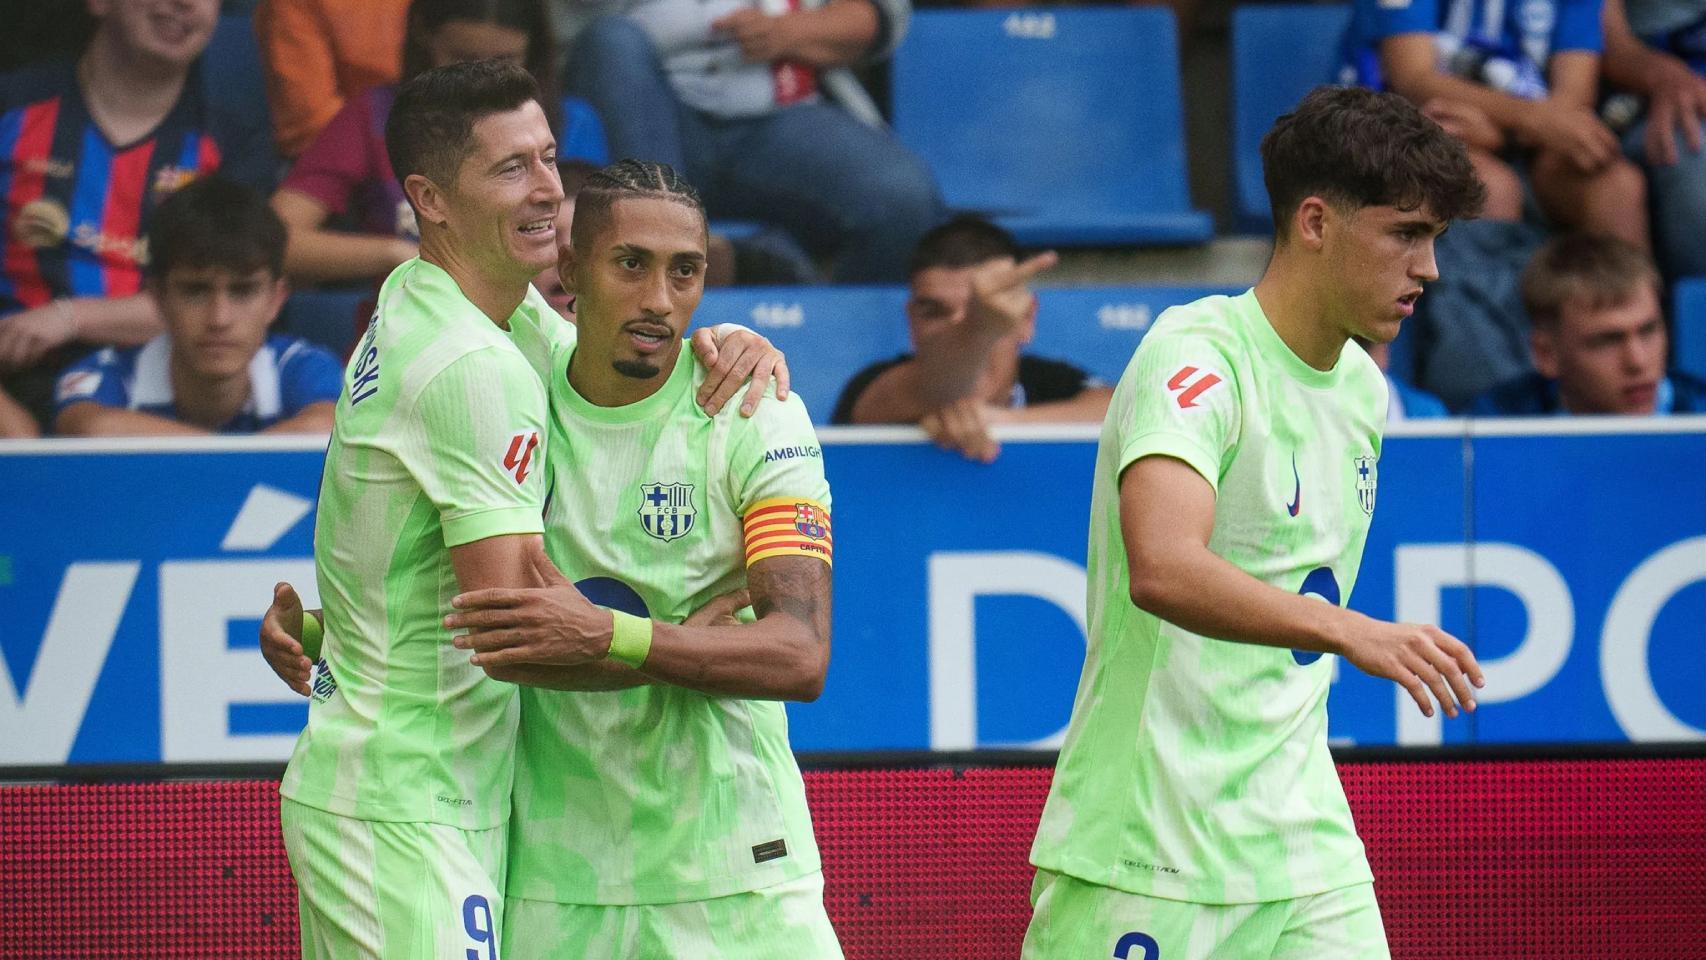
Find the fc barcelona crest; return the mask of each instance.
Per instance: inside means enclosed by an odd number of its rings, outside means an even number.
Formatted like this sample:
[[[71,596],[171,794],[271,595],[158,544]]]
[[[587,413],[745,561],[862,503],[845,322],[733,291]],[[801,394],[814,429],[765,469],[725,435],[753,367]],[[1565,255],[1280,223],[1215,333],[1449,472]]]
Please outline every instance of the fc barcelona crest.
[[[648,535],[663,541],[672,541],[688,534],[695,526],[696,510],[692,499],[693,483],[652,483],[641,485],[642,495],[638,513],[642,527]]]
[[[1359,503],[1364,513],[1371,516],[1374,508],[1377,482],[1376,458],[1372,456],[1360,456],[1355,458],[1355,479]]]
[[[828,529],[820,512],[820,508],[813,504],[797,503],[794,527],[801,534],[813,540],[823,540],[828,534]]]

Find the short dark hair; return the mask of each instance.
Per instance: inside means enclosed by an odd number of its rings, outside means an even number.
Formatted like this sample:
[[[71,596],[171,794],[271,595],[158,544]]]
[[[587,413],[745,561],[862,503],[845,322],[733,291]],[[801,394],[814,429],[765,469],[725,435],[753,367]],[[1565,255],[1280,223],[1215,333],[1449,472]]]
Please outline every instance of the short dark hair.
[[[662,199],[680,203],[698,211],[702,222],[707,222],[704,207],[697,191],[668,164],[624,158],[590,174],[576,194],[574,218],[571,230],[571,247],[585,249],[608,220],[612,205],[619,200],[639,198]]]
[[[1486,193],[1471,165],[1465,147],[1399,95],[1355,87],[1320,86],[1308,93],[1291,113],[1281,116],[1260,143],[1263,169],[1279,242],[1285,243],[1289,223],[1299,204],[1309,196],[1319,196],[1344,209],[1389,205],[1405,211],[1425,208],[1445,222],[1476,216]]]
[[[957,216],[929,231],[923,236],[909,259],[907,274],[909,278],[927,269],[938,268],[954,269],[975,266],[1000,258],[1017,259],[1020,252],[1012,234],[981,216],[965,214]]]
[[[513,110],[538,99],[538,86],[526,69],[510,60],[493,59],[457,64],[431,69],[405,82],[399,88],[385,127],[385,144],[395,176],[400,186],[411,174],[419,174],[443,186],[450,186],[462,161],[470,154],[473,125],[486,116]]]
[[[577,194],[593,175],[601,169],[595,164],[582,158],[567,158],[558,160],[557,167],[564,194],[570,202],[574,202]]]
[[[1624,241],[1613,237],[1576,232],[1555,237],[1538,250],[1523,271],[1520,285],[1523,304],[1532,326],[1555,329],[1566,305],[1574,300],[1583,299],[1590,310],[1600,310],[1625,305],[1643,286],[1658,292],[1661,283],[1658,271],[1648,255]]]
[[[172,269],[215,267],[246,275],[264,267],[276,278],[282,276],[287,230],[262,194],[241,183],[215,175],[197,178],[170,195],[152,214],[148,234],[149,271],[154,278],[163,280]]]

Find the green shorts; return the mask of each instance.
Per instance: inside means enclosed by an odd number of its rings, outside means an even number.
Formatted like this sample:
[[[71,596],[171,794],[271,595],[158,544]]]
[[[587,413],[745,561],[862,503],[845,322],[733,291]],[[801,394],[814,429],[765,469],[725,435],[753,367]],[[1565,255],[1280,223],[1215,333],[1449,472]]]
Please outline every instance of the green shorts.
[[[823,877],[816,873],[759,890],[700,901],[634,905],[585,905],[512,898],[505,905],[504,960],[627,960],[633,958],[660,960],[842,960],[843,954],[823,903]]]
[[[286,799],[280,805],[285,847],[297,885],[303,960],[439,960],[446,957],[498,960],[502,921],[508,826],[471,831],[438,824],[365,821],[336,815]]]
[[[1112,957],[1132,960],[1389,960],[1389,952],[1372,884],[1366,883],[1290,900],[1245,904],[1199,904],[1134,894],[1039,869],[1032,890],[1033,916],[1024,941],[1022,960],[1071,960]]]

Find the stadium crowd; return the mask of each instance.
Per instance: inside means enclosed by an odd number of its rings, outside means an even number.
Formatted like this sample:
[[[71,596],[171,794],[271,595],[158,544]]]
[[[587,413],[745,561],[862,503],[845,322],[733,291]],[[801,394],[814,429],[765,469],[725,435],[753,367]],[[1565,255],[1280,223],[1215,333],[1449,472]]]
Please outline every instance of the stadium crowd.
[[[419,231],[388,163],[382,130],[398,83],[432,66],[499,56],[522,62],[550,101],[566,185],[618,156],[669,162],[698,187],[714,220],[709,283],[909,284],[908,315],[871,321],[909,325],[914,352],[817,391],[838,396],[836,423],[921,423],[941,444],[983,461],[996,455],[989,425],[1020,420],[1100,420],[1109,390],[1068,358],[1030,356],[1035,311],[1005,309],[986,277],[1019,277],[1005,294],[1025,297],[1031,262],[1000,226],[948,206],[928,164],[897,137],[863,84],[908,36],[909,0],[807,0],[803,3],[665,0],[267,0],[61,0],[20,24],[0,57],[0,435],[325,429],[332,354],[349,353],[371,305],[302,339],[276,329],[290,292],[328,285],[370,289],[418,251]],[[1706,382],[1672,365],[1671,285],[1706,268],[1706,0],[1356,0],[1338,79],[1397,91],[1466,145],[1488,197],[1481,219],[1457,225],[1439,244],[1440,280],[1421,301],[1401,349],[1372,351],[1393,382],[1392,418],[1446,414],[1662,413],[1706,411]],[[539,285],[565,315],[573,308],[547,271]],[[266,111],[242,95],[264,88]]]

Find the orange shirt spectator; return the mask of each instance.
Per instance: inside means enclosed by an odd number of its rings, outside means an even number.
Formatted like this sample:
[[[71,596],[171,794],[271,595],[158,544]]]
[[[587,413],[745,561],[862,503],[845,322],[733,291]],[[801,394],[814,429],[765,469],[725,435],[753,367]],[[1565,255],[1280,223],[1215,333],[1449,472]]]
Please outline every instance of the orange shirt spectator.
[[[395,84],[401,76],[400,58],[409,0],[263,0],[253,15],[258,42],[265,64],[275,138],[282,156],[296,157],[343,106],[346,99],[373,86]]]

